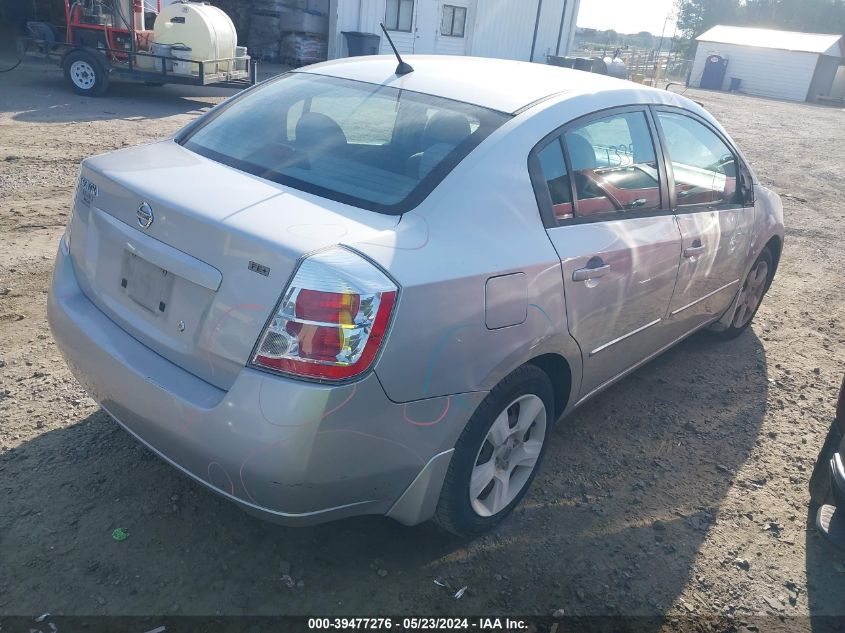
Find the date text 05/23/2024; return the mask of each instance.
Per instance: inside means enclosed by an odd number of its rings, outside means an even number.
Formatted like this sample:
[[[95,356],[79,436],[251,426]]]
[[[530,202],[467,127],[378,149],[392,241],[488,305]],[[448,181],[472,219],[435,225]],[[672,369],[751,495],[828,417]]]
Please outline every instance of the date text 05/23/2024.
[[[528,630],[529,624],[526,620],[496,617],[456,618],[432,617],[404,617],[400,619],[371,617],[373,618],[308,618],[308,630],[382,630],[386,631],[395,630],[429,630],[438,631],[442,630],[517,631]]]

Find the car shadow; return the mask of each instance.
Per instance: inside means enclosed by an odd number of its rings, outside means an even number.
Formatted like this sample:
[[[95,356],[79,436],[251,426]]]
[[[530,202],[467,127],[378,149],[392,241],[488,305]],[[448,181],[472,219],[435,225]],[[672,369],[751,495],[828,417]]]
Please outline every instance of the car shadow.
[[[182,114],[200,115],[222,100],[238,93],[237,89],[168,84],[161,86],[150,86],[137,82],[115,80],[111,82],[106,93],[99,97],[84,97],[73,92],[64,77],[61,70],[52,64],[26,61],[8,75],[0,75],[0,112],[14,112],[12,118],[17,121],[32,123],[53,123],[157,119]],[[258,75],[262,80],[284,71],[284,66],[272,65]]]
[[[766,357],[760,340],[751,330],[733,342],[720,344],[707,335],[694,336],[625,379],[555,427],[545,462],[528,496],[510,518],[493,533],[471,541],[449,536],[430,523],[408,529],[382,517],[363,517],[307,528],[285,528],[254,519],[158,460],[99,411],[76,424],[43,434],[0,456],[5,508],[0,515],[0,544],[5,556],[0,578],[0,613],[106,614],[486,614],[503,613],[544,614],[562,606],[568,614],[663,615],[690,580],[694,560],[726,494],[757,439],[767,400]],[[125,528],[130,536],[120,542],[111,535],[116,528]],[[460,587],[469,587],[459,600],[453,595]]]
[[[11,84],[0,101],[0,111],[13,112],[12,118],[17,121],[32,123],[51,123],[84,122],[111,120],[156,119],[181,114],[199,114],[210,108],[223,97],[236,93],[232,90],[203,91],[199,89],[168,85],[156,87],[133,83],[113,82],[106,94],[100,97],[83,97],[72,92],[59,69],[41,64],[27,64],[12,72],[18,75],[5,81]]]

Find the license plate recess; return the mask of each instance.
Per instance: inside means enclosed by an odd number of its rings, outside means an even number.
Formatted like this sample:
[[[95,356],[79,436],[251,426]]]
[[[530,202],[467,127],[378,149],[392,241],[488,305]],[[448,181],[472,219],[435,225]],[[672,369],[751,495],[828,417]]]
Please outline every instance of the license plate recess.
[[[131,252],[125,250],[124,255],[120,282],[121,288],[134,302],[156,315],[165,315],[175,276],[170,272],[151,263]]]

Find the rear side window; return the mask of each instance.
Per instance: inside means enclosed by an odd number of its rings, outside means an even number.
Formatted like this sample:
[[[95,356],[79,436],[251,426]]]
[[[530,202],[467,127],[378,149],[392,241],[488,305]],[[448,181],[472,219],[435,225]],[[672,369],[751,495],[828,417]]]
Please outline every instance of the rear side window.
[[[645,114],[641,112],[627,112],[596,120],[570,130],[564,134],[564,141],[571,165],[577,198],[576,215],[580,217],[637,210],[660,209],[660,183],[654,147]]]
[[[694,119],[680,114],[658,111],[657,117],[661,126],[666,147],[674,176],[677,205],[680,208],[703,204],[710,206],[737,204],[741,202],[737,193],[737,178],[736,159],[729,147],[711,130]]]
[[[661,209],[660,179],[653,141],[644,112],[624,112],[575,126],[540,149],[536,156],[552,202],[555,218],[559,221],[577,217],[612,216],[626,212]],[[570,178],[575,190],[575,199],[573,207]],[[569,171],[564,158],[564,150],[568,161]]]
[[[189,150],[248,173],[333,200],[384,213],[402,213],[419,204],[455,166],[485,138],[511,117],[506,114],[448,99],[367,83],[303,73],[291,73],[230,101],[180,141]]]

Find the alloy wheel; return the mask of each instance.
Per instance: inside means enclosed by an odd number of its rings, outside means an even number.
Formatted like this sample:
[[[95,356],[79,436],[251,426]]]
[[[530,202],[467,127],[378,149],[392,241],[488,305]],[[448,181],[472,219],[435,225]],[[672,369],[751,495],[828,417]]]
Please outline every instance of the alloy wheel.
[[[516,399],[497,416],[490,428],[478,452],[470,479],[469,493],[471,506],[477,515],[488,518],[502,511],[518,496],[529,480],[541,454],[546,432],[547,414],[545,406],[541,398],[533,394],[527,394]]]

